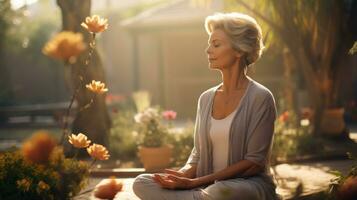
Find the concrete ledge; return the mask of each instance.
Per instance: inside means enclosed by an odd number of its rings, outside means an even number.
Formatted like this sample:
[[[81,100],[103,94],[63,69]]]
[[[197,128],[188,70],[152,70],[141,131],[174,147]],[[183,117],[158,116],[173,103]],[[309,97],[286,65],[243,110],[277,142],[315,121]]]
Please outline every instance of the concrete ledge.
[[[114,168],[112,169],[95,169],[90,172],[90,176],[93,177],[104,177],[114,176],[122,178],[134,178],[139,175],[145,173],[159,173],[164,171],[162,170],[157,171],[159,170],[153,171],[147,171],[143,168]]]
[[[90,176],[93,177],[107,177],[114,176],[122,178],[133,178],[143,173],[147,173],[146,172],[144,168],[115,168],[113,169],[97,169],[90,172]]]
[[[332,151],[330,152],[325,152],[325,154],[317,155],[313,155],[297,156],[294,158],[283,159],[281,158],[274,164],[276,165],[283,164],[302,163],[300,164],[306,163],[323,161],[336,160],[344,160],[348,159],[348,157],[346,153],[346,151],[342,151],[336,152],[337,151]]]
[[[326,200],[327,197],[325,195],[324,190],[321,190],[321,191],[309,194],[307,194],[295,197],[285,199],[288,200]]]

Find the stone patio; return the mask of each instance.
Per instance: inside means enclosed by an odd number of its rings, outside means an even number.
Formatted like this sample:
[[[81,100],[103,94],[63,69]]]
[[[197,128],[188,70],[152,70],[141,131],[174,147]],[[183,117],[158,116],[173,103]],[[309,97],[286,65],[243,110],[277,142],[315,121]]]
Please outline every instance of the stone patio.
[[[349,169],[352,163],[352,160],[334,160],[332,161],[312,162],[300,164],[282,164],[275,166],[272,172],[275,176],[275,180],[278,184],[277,192],[285,199],[291,199],[295,192],[297,187],[302,184],[302,196],[304,196],[326,190],[328,187],[330,180],[335,177],[328,171],[334,170],[338,170],[346,173]],[[120,178],[120,171],[126,171],[124,170],[116,170],[117,177],[123,181],[123,191],[117,194],[115,200],[138,200],[138,199],[133,192],[131,187],[134,179],[132,178]],[[92,191],[95,185],[100,182],[103,178],[95,177],[90,179],[90,183],[87,188],[82,191],[82,194],[76,197],[75,200],[86,199],[99,200],[92,195]],[[132,170],[131,174],[140,169],[134,170]],[[127,176],[130,174],[127,173],[123,176]],[[143,173],[140,171],[137,173]]]

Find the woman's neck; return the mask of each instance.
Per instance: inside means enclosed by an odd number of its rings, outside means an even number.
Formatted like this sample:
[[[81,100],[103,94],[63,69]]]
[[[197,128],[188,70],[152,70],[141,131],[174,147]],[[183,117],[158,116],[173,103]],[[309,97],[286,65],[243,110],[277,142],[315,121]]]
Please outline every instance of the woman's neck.
[[[230,67],[232,68],[225,69],[221,71],[223,83],[223,85],[221,88],[222,91],[227,94],[235,91],[245,89],[248,84],[250,80],[250,78],[246,75],[245,71],[240,71],[238,67]]]

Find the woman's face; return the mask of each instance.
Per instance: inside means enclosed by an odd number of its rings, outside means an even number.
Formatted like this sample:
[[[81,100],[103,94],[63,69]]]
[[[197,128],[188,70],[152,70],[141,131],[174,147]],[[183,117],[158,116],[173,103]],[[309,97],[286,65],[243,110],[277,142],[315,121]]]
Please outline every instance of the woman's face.
[[[240,54],[232,48],[231,44],[228,37],[225,32],[219,29],[215,29],[209,36],[208,45],[206,52],[208,56],[209,63],[209,67],[212,69],[219,69],[221,70],[225,68],[230,68],[230,67],[239,63],[239,60]]]

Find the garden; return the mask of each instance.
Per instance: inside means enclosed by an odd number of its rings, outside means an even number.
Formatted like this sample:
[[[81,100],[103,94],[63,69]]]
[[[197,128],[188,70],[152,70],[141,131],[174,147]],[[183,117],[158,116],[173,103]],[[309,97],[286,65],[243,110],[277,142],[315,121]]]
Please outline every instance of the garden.
[[[242,12],[253,16],[262,25],[265,48],[262,58],[248,70],[248,75],[272,91],[277,109],[269,170],[273,173],[278,192],[283,199],[313,199],[350,200],[357,198],[357,24],[357,2],[346,0],[287,1],[205,0],[155,0],[119,2],[112,0],[101,1],[93,0],[36,0],[32,1],[10,0],[0,0],[0,199],[137,199],[131,188],[134,178],[143,173],[156,173],[168,169],[178,170],[185,165],[195,144],[194,134],[197,129],[197,100],[202,92],[221,82],[220,76],[207,69],[207,57],[203,52],[208,38],[203,26],[205,17],[216,12]],[[300,174],[298,166],[321,173],[321,185],[306,184],[307,176]],[[294,184],[289,186],[293,178]]]

